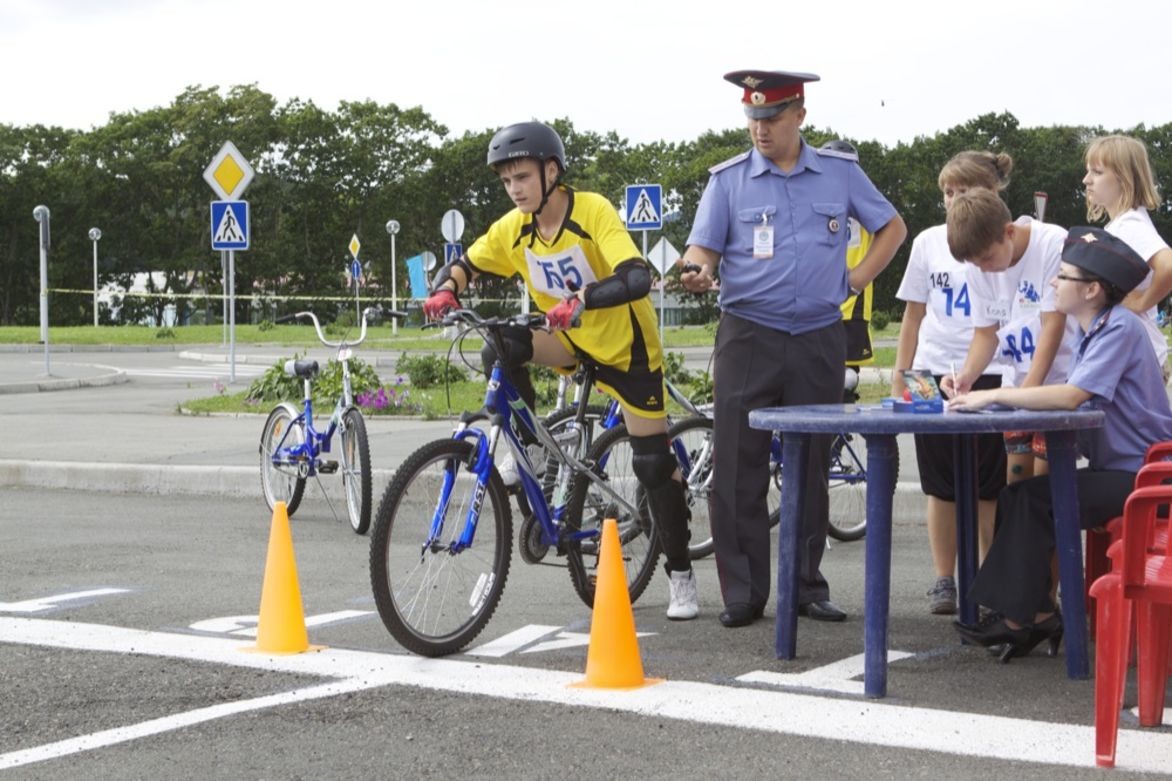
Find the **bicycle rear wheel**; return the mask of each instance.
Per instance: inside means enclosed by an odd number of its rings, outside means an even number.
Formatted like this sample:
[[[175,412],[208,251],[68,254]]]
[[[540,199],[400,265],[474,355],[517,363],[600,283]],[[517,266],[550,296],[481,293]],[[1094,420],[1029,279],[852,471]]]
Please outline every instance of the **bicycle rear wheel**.
[[[342,477],[349,519],[353,530],[358,534],[365,534],[369,528],[371,517],[372,491],[369,443],[363,415],[357,408],[349,408],[342,417],[341,444]]]
[[[285,502],[287,514],[291,517],[299,506],[305,487],[305,478],[300,475],[299,464],[280,457],[273,459],[278,450],[293,448],[305,444],[306,438],[304,420],[291,404],[280,404],[271,411],[263,427],[259,445],[259,455],[262,491],[269,509],[273,509],[278,501]]]
[[[631,603],[635,602],[646,588],[653,575],[660,552],[658,533],[651,519],[645,496],[633,471],[630,438],[625,426],[619,425],[598,435],[586,458],[609,487],[638,509],[637,514],[618,508],[612,498],[583,475],[575,479],[565,518],[565,534],[571,535],[580,531],[596,532],[596,536],[566,542],[567,561],[575,590],[586,605],[593,607],[603,521],[610,516],[616,519],[622,548],[621,552]]]
[[[713,473],[713,423],[710,417],[692,417],[679,421],[668,429],[668,437],[680,467],[686,490],[686,498],[690,513],[690,530],[689,557],[694,560],[710,555],[713,550],[709,511],[709,499],[712,487]]]
[[[457,542],[464,531],[469,508],[477,497],[477,478],[467,467],[474,453],[472,442],[447,439],[434,441],[419,448],[402,463],[382,496],[371,534],[370,566],[372,587],[377,610],[390,634],[407,649],[423,656],[441,656],[459,651],[479,634],[497,607],[508,575],[511,545],[511,515],[503,483],[494,468],[481,504],[474,543],[461,549]]]

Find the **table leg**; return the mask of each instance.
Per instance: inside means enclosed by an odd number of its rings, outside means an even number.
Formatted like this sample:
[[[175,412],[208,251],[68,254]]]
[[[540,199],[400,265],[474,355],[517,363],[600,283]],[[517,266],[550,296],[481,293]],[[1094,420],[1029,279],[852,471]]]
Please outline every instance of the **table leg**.
[[[875,698],[885,697],[887,692],[887,664],[892,526],[892,504],[895,485],[895,466],[897,454],[896,437],[889,434],[865,435],[867,450],[866,520],[864,635],[864,689],[866,697]]]
[[[977,605],[971,602],[968,595],[977,570],[978,561],[977,531],[979,526],[978,491],[976,476],[976,439],[968,435],[956,435],[954,439],[954,478],[957,536],[957,561],[959,616],[961,622],[971,624],[977,622]]]
[[[793,659],[796,654],[798,582],[799,572],[799,530],[805,499],[805,473],[810,447],[810,434],[785,433],[783,437],[783,450],[782,455],[783,475],[778,544],[776,630],[775,648],[777,659]]]
[[[1050,468],[1051,490],[1054,514],[1056,550],[1058,555],[1068,678],[1085,680],[1089,675],[1088,650],[1081,538],[1076,471],[1075,431],[1051,431],[1046,433],[1047,453]]]

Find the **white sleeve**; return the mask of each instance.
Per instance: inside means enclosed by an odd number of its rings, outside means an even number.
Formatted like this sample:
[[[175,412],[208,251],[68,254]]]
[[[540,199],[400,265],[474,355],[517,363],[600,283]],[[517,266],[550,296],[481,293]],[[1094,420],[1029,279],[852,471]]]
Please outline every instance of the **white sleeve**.
[[[1066,230],[1060,232],[1056,231],[1047,236],[1047,243],[1042,249],[1042,260],[1043,270],[1041,281],[1043,287],[1041,307],[1041,312],[1051,312],[1056,311],[1056,288],[1050,283],[1060,271],[1061,265],[1061,255],[1065,241]]]
[[[921,232],[913,242],[907,266],[895,297],[906,302],[927,303],[929,295],[927,273],[927,253],[924,248],[923,238],[925,233]]]
[[[987,304],[996,303],[995,296],[988,274],[984,272],[974,265],[970,265],[966,278],[972,310],[971,320],[974,327],[978,328],[1001,324],[1001,319],[989,317],[986,312]]]
[[[1149,220],[1142,219],[1138,214],[1131,213],[1121,216],[1111,228],[1110,232],[1125,242],[1148,263],[1160,251],[1168,248],[1168,244],[1164,241]]]

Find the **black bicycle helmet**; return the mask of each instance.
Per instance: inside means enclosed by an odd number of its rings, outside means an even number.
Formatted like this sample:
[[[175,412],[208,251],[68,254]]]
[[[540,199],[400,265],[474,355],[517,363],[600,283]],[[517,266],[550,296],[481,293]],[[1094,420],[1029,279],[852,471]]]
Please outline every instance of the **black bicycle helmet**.
[[[558,133],[547,125],[534,121],[514,124],[504,128],[496,133],[490,142],[486,163],[495,171],[498,165],[508,161],[528,158],[538,160],[542,199],[533,216],[539,216],[566,170],[564,145]],[[544,161],[553,159],[557,163],[559,174],[551,184],[546,181]]]
[[[541,122],[525,122],[508,126],[497,132],[491,140],[487,156],[487,164],[495,170],[500,163],[519,158],[531,158],[541,161],[552,159],[556,161],[562,174],[566,171],[565,150],[562,140],[555,130]]]
[[[850,143],[844,140],[839,139],[835,139],[825,142],[821,147],[821,149],[850,154],[858,156],[856,148]]]

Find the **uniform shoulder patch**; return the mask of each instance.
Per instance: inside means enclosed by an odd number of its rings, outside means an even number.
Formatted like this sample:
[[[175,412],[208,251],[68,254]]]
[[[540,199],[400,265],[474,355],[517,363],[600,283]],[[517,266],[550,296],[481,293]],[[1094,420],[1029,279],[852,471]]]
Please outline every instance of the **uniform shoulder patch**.
[[[714,174],[718,173],[748,159],[752,150],[750,150],[735,156],[729,159],[715,165],[709,168],[709,173]]]
[[[832,157],[847,160],[854,162],[858,162],[859,159],[858,154],[830,149],[815,149],[816,153],[820,156],[827,157]]]

